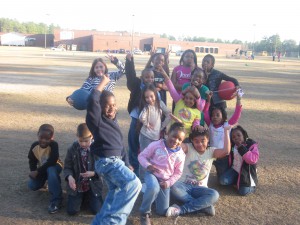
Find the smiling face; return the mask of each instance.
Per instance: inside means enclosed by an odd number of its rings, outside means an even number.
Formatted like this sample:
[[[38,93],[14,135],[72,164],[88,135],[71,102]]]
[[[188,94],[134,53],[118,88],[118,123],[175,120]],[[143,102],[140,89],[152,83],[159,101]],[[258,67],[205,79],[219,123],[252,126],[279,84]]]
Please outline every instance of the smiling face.
[[[159,68],[161,65],[161,67],[164,66],[165,60],[164,56],[161,54],[158,55],[154,58],[153,63],[154,68]]]
[[[195,137],[191,140],[195,149],[198,153],[203,154],[207,148],[209,140],[206,136],[205,136],[200,135]]]
[[[144,94],[145,101],[150,105],[153,106],[155,105],[156,98],[155,93],[151,90],[146,90]]]
[[[166,144],[168,148],[174,149],[180,146],[185,137],[185,133],[181,130],[176,129],[171,131],[170,131],[166,140]]]
[[[144,83],[147,84],[153,84],[154,82],[154,75],[153,71],[149,71],[151,70],[143,72],[142,77]]]
[[[53,135],[48,131],[41,131],[39,132],[38,133],[38,139],[39,145],[41,148],[45,148],[49,146],[50,143],[53,139]]]
[[[101,62],[97,62],[94,68],[94,70],[95,74],[99,77],[103,76],[105,73],[105,65]]]
[[[238,147],[244,143],[245,141],[244,137],[241,131],[237,129],[235,129],[232,131],[231,138],[232,140],[237,147]]]
[[[216,126],[222,124],[224,122],[223,119],[222,113],[221,110],[217,109],[214,109],[212,112],[211,117],[211,121],[215,127]]]
[[[213,61],[211,57],[204,57],[202,61],[202,69],[207,73],[209,73],[212,69],[214,66]]]
[[[110,119],[114,119],[116,115],[117,110],[115,97],[113,96],[109,96],[106,98],[106,102],[103,108],[102,107],[102,112],[106,117]]]
[[[184,95],[184,96],[183,100],[186,106],[192,108],[195,104],[196,99],[194,95],[192,93],[188,92]]]

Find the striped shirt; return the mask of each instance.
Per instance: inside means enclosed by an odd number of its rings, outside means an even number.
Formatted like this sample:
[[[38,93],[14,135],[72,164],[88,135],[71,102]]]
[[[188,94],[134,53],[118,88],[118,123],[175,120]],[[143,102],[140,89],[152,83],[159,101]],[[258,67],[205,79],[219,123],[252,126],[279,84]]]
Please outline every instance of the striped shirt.
[[[125,66],[119,59],[116,65],[119,70],[120,71],[114,72],[108,72],[108,75],[110,79],[109,83],[105,86],[104,90],[106,90],[112,92],[113,92],[115,87],[116,81],[122,77],[125,73]],[[88,77],[83,84],[81,88],[90,92],[97,86],[99,85],[102,80],[102,77],[99,77],[97,76],[93,78],[92,77]]]

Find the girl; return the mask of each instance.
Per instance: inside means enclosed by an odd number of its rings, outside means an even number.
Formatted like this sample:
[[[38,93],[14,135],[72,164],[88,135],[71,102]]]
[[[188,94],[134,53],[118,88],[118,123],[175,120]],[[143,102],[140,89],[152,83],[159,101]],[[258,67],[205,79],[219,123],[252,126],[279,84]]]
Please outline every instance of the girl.
[[[222,148],[209,147],[209,135],[208,130],[200,131],[202,132],[194,131],[189,136],[191,143],[181,145],[186,155],[184,166],[183,173],[179,180],[171,187],[171,194],[178,200],[184,203],[181,207],[175,204],[168,208],[166,215],[167,217],[172,216],[176,216],[194,212],[200,212],[210,216],[215,216],[215,211],[213,205],[217,202],[219,195],[217,191],[207,187],[208,180],[213,160],[216,158],[221,158],[229,154],[230,150],[229,129],[230,131],[231,126],[226,126],[224,129],[225,136]]]
[[[165,82],[173,99],[175,103],[174,116],[181,120],[183,122],[186,132],[187,136],[188,135],[190,134],[192,129],[194,129],[199,130],[204,128],[200,126],[200,112],[197,106],[200,108],[200,100],[201,100],[199,91],[194,87],[189,87],[184,95],[180,95],[175,89],[173,84],[170,79],[165,72],[161,66],[159,70],[165,78]]]
[[[179,93],[181,93],[182,87],[183,84],[191,81],[191,74],[194,69],[197,68],[197,58],[196,53],[191,49],[187,49],[189,50],[185,50],[180,59],[179,64],[181,65],[176,66],[173,70],[172,74],[171,79],[173,83],[175,88],[178,92]]]
[[[71,106],[75,106],[76,108],[85,109],[86,109],[88,95],[101,81],[104,74],[109,74],[110,82],[105,86],[104,90],[109,90],[107,91],[113,92],[116,82],[119,79],[124,75],[124,64],[115,57],[111,55],[108,55],[108,57],[113,64],[116,65],[119,70],[118,72],[110,72],[108,73],[108,69],[106,64],[102,58],[97,58],[93,61],[89,74],[89,76],[85,81],[80,89],[84,91],[79,92],[81,95],[85,95],[85,97],[72,95],[67,97],[66,100]]]
[[[251,193],[255,192],[256,187],[258,182],[256,170],[256,163],[258,162],[259,156],[258,144],[256,142],[249,138],[247,133],[241,126],[237,126],[231,130],[231,140],[233,148],[230,155],[230,161],[231,167],[221,176],[219,180],[222,185],[227,185],[236,184],[238,189],[238,193],[243,196],[247,195]]]
[[[210,91],[214,92],[213,93],[211,104],[211,107],[216,106],[224,108],[227,108],[226,101],[220,98],[218,94],[218,88],[222,80],[228,81],[232,81],[235,85],[237,90],[239,89],[239,85],[238,81],[234,78],[230,77],[219,71],[214,69],[215,59],[213,55],[208,54],[203,58],[202,63],[202,68],[204,71],[206,75],[207,79],[205,84],[206,84]]]
[[[145,176],[146,189],[143,197],[142,204],[140,208],[141,216],[141,224],[151,224],[149,216],[151,212],[151,206],[154,201],[156,201],[156,212],[160,215],[164,215],[169,206],[170,188],[181,176],[184,163],[185,155],[180,146],[185,137],[185,133],[183,124],[176,122],[170,127],[166,140],[162,139],[151,143],[144,151],[139,154],[138,159],[143,168],[147,169]]]
[[[142,94],[142,90],[145,85],[154,83],[154,74],[152,69],[145,69],[143,70],[140,78],[137,77],[135,69],[133,56],[131,54],[127,54],[126,57],[125,69],[125,73],[127,78],[127,87],[130,92],[130,96],[127,109],[130,115],[131,119],[130,127],[128,133],[129,158],[130,163],[133,168],[136,175],[139,175],[139,163],[137,158],[139,147],[139,134],[137,130],[137,126],[140,112],[139,111],[140,102]]]
[[[110,92],[103,89],[110,81],[109,77],[105,75],[100,83],[92,92],[88,102],[86,119],[86,123],[94,138],[94,142],[91,146],[91,152],[96,156],[95,171],[103,176],[108,186],[108,193],[101,209],[95,217],[92,223],[93,225],[100,224],[126,224],[127,218],[131,211],[141,189],[141,183],[134,173],[127,167],[126,167],[121,159],[124,151],[122,133],[118,124],[116,117],[117,110],[115,96]]]
[[[168,63],[169,59],[168,58],[168,54],[156,53],[154,53],[150,58],[145,67],[145,69],[148,68],[152,69],[154,73],[154,82],[155,86],[159,92],[160,94],[161,99],[166,105],[166,94],[167,88],[165,84],[164,83],[164,78],[162,74],[158,71],[158,69],[160,66],[164,68],[169,77],[169,68]]]
[[[224,108],[222,107],[212,107],[209,113],[208,111],[208,107],[205,107],[204,111],[204,119],[206,123],[209,128],[210,140],[210,146],[218,148],[222,148],[223,147],[224,137],[224,131],[223,127],[227,125],[232,125],[237,123],[241,115],[242,109],[241,100],[241,96],[237,90],[236,104],[235,111],[231,118],[227,121],[227,114]],[[225,158],[216,160],[214,164],[216,167],[217,172],[217,176],[220,177],[228,168],[228,159],[226,156]]]

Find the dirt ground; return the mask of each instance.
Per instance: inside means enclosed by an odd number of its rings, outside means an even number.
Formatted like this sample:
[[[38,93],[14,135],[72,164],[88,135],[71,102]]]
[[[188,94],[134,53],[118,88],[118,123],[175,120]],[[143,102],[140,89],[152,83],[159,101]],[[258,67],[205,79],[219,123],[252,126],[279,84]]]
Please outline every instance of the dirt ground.
[[[29,169],[27,155],[32,142],[37,139],[36,135],[38,127],[44,123],[51,123],[55,129],[55,139],[59,143],[61,159],[64,159],[68,147],[76,138],[75,134],[76,126],[85,120],[85,112],[76,110],[67,105],[65,98],[81,85],[88,74],[93,59],[102,55],[98,53],[72,52],[56,52],[41,49],[17,47],[0,47],[0,143],[0,180],[0,224],[89,224],[94,216],[84,209],[78,216],[71,217],[67,215],[65,206],[58,214],[49,215],[47,211],[49,193],[45,190],[33,192],[28,190],[27,185]],[[300,197],[299,193],[300,179],[300,141],[299,137],[300,129],[300,109],[299,105],[300,93],[300,61],[284,59],[280,62],[272,62],[270,58],[262,58],[256,57],[255,61],[229,59],[219,56],[216,60],[216,68],[238,79],[245,93],[243,100],[243,111],[240,124],[245,127],[251,137],[260,143],[260,159],[258,165],[259,186],[256,194],[246,197],[240,197],[232,187],[220,187],[216,182],[216,177],[214,168],[210,177],[209,186],[219,191],[220,198],[216,205],[216,217],[200,217],[196,214],[179,217],[176,224],[300,224]],[[126,78],[124,77],[117,84],[115,91],[119,112],[118,116],[124,137],[124,145],[127,146],[127,134],[130,120],[126,109],[129,96],[129,92],[126,87]],[[138,208],[142,197],[139,197],[134,209],[128,220],[128,224],[139,224],[139,217]],[[154,215],[152,220],[154,224],[174,224],[174,218],[165,218]],[[150,56],[136,56],[136,70],[141,70]],[[179,57],[170,57],[170,65],[171,69],[179,63]],[[228,114],[231,116],[235,102],[231,100],[228,104]],[[199,55],[198,59],[199,65],[204,55]],[[119,59],[124,59],[125,55],[119,55]],[[65,191],[65,180],[61,183]],[[113,65],[109,63],[110,70],[114,69]],[[66,205],[66,197],[64,193],[64,205]]]

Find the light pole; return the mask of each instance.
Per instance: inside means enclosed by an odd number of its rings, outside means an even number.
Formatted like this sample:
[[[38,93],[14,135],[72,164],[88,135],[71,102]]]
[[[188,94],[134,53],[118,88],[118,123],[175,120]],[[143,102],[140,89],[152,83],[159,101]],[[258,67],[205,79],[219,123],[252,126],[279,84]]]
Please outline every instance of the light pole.
[[[132,30],[131,37],[132,35],[131,46],[131,53],[133,53],[133,42],[134,28],[134,16],[135,16],[133,13],[132,18]]]
[[[255,47],[255,32],[256,24],[253,24],[253,53],[254,55]]]
[[[45,21],[45,50],[47,47],[47,37],[46,39],[47,33],[47,24]],[[49,16],[49,14],[44,14],[47,16]]]

